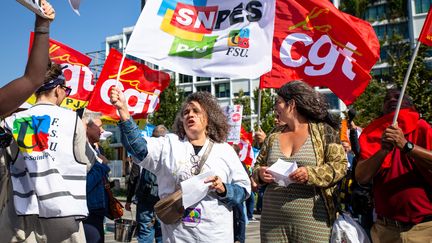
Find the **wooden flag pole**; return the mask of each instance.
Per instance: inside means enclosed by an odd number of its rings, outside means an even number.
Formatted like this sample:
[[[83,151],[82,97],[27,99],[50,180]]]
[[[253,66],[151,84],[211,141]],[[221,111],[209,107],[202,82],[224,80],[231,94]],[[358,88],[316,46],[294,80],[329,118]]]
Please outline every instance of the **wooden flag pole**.
[[[396,125],[397,124],[397,120],[401,106],[403,99],[404,95],[408,82],[414,63],[416,57],[420,47],[421,43],[418,41],[417,40],[416,46],[409,65],[407,72],[405,76],[403,85],[401,91],[398,101],[395,113],[393,120],[392,125]]]

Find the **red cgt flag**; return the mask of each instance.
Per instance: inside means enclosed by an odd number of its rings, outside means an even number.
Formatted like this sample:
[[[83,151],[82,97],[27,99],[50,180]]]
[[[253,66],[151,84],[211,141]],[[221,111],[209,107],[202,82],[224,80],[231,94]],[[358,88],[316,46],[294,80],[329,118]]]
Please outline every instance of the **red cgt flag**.
[[[87,109],[101,113],[106,116],[107,120],[118,121],[119,117],[116,112],[115,108],[111,104],[109,98],[109,92],[112,87],[117,85],[124,92],[128,105],[129,110],[134,119],[145,119],[147,115],[157,110],[159,106],[159,96],[163,90],[169,86],[170,78],[168,73],[153,70],[145,65],[126,58],[125,59],[120,75],[119,82],[116,81],[119,68],[122,57],[122,54],[114,49],[111,49],[100,75],[93,94],[87,107]]]
[[[329,1],[317,0],[278,0],[276,6],[275,29],[273,43],[273,67],[271,71],[261,77],[260,88],[278,88],[287,82],[294,80],[303,80],[312,86],[325,86],[329,88],[349,106],[366,88],[371,78],[369,72],[378,59],[380,46],[374,30],[369,23],[340,11]]]
[[[89,99],[94,88],[93,78],[93,74],[88,66],[91,62],[93,60],[89,57],[56,40],[50,39],[49,42],[49,54],[51,61],[60,65],[68,67],[63,69],[63,73],[66,79],[66,85],[72,89],[71,93],[63,102],[61,106],[69,108],[73,110],[84,107]],[[34,34],[32,31],[30,38],[30,49],[33,44]]]
[[[431,12],[432,10],[430,7],[425,21],[421,32],[419,37],[419,41],[426,45],[431,46],[432,46],[432,16]]]

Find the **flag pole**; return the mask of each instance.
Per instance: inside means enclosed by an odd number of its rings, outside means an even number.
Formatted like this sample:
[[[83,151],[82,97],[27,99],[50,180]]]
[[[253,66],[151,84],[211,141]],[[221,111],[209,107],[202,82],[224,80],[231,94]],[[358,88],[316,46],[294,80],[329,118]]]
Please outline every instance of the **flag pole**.
[[[405,76],[403,85],[401,91],[398,101],[395,113],[393,120],[392,125],[396,125],[397,124],[397,120],[401,106],[403,99],[404,95],[408,82],[414,63],[416,57],[418,52],[421,45],[420,41],[418,39],[416,45],[416,46],[412,56],[411,59],[407,72]]]
[[[261,120],[261,109],[262,93],[262,89],[259,89],[258,96],[258,107],[257,111],[258,115],[257,120],[257,126],[260,127],[261,125],[260,118]]]
[[[123,49],[123,54],[120,64],[118,71],[118,74],[117,74],[115,87],[118,87],[120,76],[120,72],[121,74],[122,69],[126,54],[126,53]]]

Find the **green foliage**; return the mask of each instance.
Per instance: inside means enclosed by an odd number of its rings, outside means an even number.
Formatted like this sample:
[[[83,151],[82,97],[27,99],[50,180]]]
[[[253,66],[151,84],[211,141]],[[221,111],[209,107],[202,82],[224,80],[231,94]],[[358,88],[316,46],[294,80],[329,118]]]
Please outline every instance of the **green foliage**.
[[[184,100],[183,91],[179,89],[175,86],[175,81],[171,79],[170,85],[161,93],[160,98],[160,106],[158,110],[150,116],[148,120],[151,124],[158,125],[163,124],[169,129],[171,129],[178,111],[181,107],[181,105]]]
[[[274,105],[275,99],[274,95],[272,95],[271,89],[264,89],[260,92],[262,92],[261,110],[260,115],[261,129],[266,133],[270,132],[274,126],[275,125],[274,121],[275,117],[273,109]],[[254,92],[254,97],[255,111],[258,111],[258,98],[259,88],[257,88]],[[254,128],[257,129],[257,127]]]
[[[114,148],[113,148],[109,146],[111,143],[111,137],[110,137],[104,141],[101,141],[99,144],[100,148],[101,146],[103,150],[106,158],[109,160],[115,160],[115,152]]]
[[[367,7],[370,2],[374,2],[373,1],[365,0],[341,0],[340,7],[339,7],[341,11],[348,13],[359,18],[363,18],[364,15]]]
[[[274,125],[274,118],[275,118],[273,110],[274,102],[274,97],[272,96],[271,89],[262,89],[261,124],[261,129],[267,133],[273,129]],[[239,104],[243,105],[243,115],[242,126],[248,131],[252,131],[251,123],[249,118],[243,118],[246,116],[250,116],[252,114],[252,110],[251,106],[250,97],[245,95],[243,91],[240,89],[239,96],[234,99],[234,104]],[[258,99],[259,87],[254,92],[254,100],[253,98],[254,109],[257,113],[258,109]],[[257,130],[257,124],[256,122],[253,130]]]
[[[425,61],[426,55],[428,48],[422,45],[415,60],[407,86],[406,93],[412,97],[415,105],[420,114],[422,114],[423,118],[429,122],[432,122],[432,74],[431,70],[427,66]],[[394,64],[393,71],[393,75],[394,81],[398,87],[398,89],[402,87],[404,78],[407,71],[410,60],[412,55],[412,51],[410,50],[408,45],[405,45],[404,51],[400,58],[396,59]]]
[[[387,0],[389,12],[387,16],[388,19],[392,19],[401,17],[405,17],[408,15],[407,11],[407,0]]]
[[[251,131],[251,127],[250,116],[252,112],[251,107],[250,96],[246,96],[243,90],[240,90],[239,93],[238,97],[236,97],[233,101],[235,105],[242,105],[243,107],[243,114],[242,125],[245,129],[247,131]],[[246,115],[249,118],[245,119]]]
[[[372,79],[369,85],[361,96],[357,98],[353,105],[357,112],[357,115],[354,121],[358,126],[363,127],[367,126],[371,121],[378,117],[382,114],[382,107],[385,94],[386,90],[385,84],[381,83],[374,79]]]

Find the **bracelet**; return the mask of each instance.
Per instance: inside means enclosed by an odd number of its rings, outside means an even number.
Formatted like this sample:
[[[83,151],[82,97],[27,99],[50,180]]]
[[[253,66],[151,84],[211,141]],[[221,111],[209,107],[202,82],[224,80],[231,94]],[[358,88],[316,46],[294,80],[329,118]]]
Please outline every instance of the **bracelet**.
[[[35,33],[46,34],[50,33],[49,32],[49,28],[47,27],[36,27],[34,30]]]

